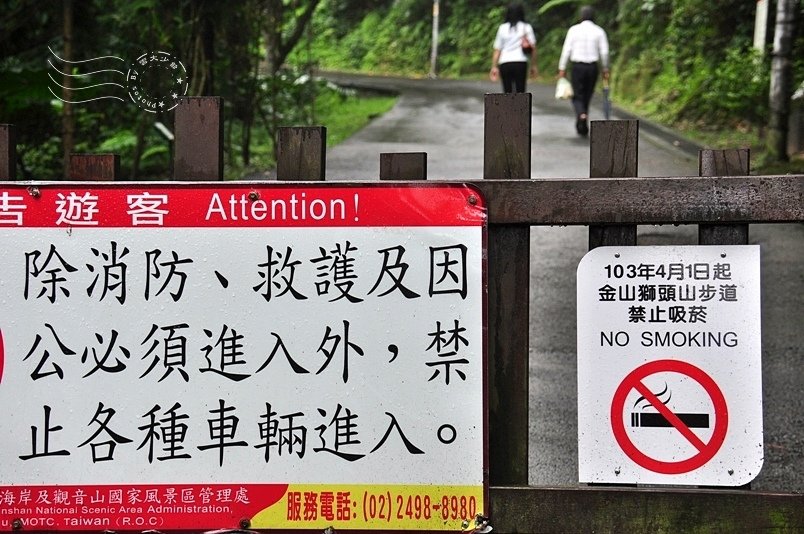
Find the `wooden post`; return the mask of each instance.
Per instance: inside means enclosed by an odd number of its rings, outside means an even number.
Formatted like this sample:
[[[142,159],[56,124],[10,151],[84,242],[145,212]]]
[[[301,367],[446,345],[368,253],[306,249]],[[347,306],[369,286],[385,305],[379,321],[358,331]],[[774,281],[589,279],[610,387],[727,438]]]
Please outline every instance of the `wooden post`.
[[[277,169],[277,179],[283,181],[324,181],[326,164],[326,127],[281,127],[279,131],[279,139]]]
[[[637,177],[638,157],[638,140],[639,122],[635,120],[612,120],[608,121],[592,121],[590,136],[590,178],[622,178]],[[637,237],[637,225],[589,225],[589,249],[591,250],[599,246],[636,245]],[[617,191],[611,191],[611,195],[616,195]]]
[[[422,180],[427,180],[427,154],[423,152],[418,152],[414,153],[380,153],[380,180],[401,180],[405,181]]]
[[[590,178],[637,178],[638,156],[638,134],[639,122],[635,120],[609,120],[605,121],[592,121],[590,131]],[[602,246],[634,246],[637,242],[637,224],[614,225],[589,225],[589,250]],[[609,191],[610,195],[617,195],[617,191]]]
[[[488,367],[490,484],[495,485],[528,485],[529,327],[530,229],[529,225],[501,224],[490,226],[488,238],[488,333],[489,363]],[[531,142],[531,93],[514,94],[487,94],[485,98],[484,156],[484,179],[530,180]]]
[[[120,168],[119,155],[115,154],[71,154],[69,162],[69,179],[75,181],[113,181],[117,180],[120,174]]]
[[[750,149],[736,149],[734,150],[700,150],[699,155],[699,176],[748,176],[750,171]],[[714,244],[727,245],[733,245],[748,244],[749,224],[699,224],[699,245],[710,245]]]
[[[0,124],[0,181],[12,181],[16,179],[16,150],[15,127],[10,124]]]
[[[706,149],[699,151],[699,176],[748,176],[750,171],[750,149],[713,150]],[[699,224],[698,241],[699,245],[748,245],[749,233],[749,227],[748,223],[716,224]],[[746,490],[751,488],[750,482],[738,488]]]
[[[484,179],[529,179],[531,159],[531,93],[521,93],[519,94],[485,94],[484,155]]]
[[[219,181],[223,179],[223,99],[219,97],[181,97],[175,110],[174,129],[175,138],[174,155],[174,180],[183,181]]]

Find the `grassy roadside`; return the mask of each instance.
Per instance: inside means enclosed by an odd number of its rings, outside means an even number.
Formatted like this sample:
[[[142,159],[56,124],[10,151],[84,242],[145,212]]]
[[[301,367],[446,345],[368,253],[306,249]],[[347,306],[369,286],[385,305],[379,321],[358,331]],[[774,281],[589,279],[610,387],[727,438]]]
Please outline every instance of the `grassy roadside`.
[[[389,111],[396,103],[398,97],[380,93],[363,92],[351,94],[343,100],[339,100],[329,95],[325,99],[320,99],[316,104],[320,107],[319,122],[327,127],[327,138],[328,146],[334,146],[346,139],[361,129],[371,121]]]
[[[397,96],[367,92],[358,92],[351,90],[321,92],[315,100],[314,125],[322,125],[326,127],[327,146],[332,147],[345,140],[368,124],[373,119],[389,111],[396,104]],[[265,127],[261,125],[256,125],[252,134],[253,140],[251,148],[251,160],[248,166],[243,166],[238,157],[227,158],[224,167],[224,176],[226,180],[236,180],[244,177],[255,178],[264,177],[265,169],[274,169],[275,165],[272,142]],[[241,150],[241,137],[239,132],[233,132],[232,152],[237,153]]]
[[[617,102],[617,106],[634,115],[644,117],[661,125],[676,131],[688,139],[702,146],[713,149],[724,149],[749,148],[751,156],[751,173],[757,175],[804,174],[804,154],[793,155],[789,162],[776,163],[767,163],[767,150],[765,144],[764,132],[756,127],[744,122],[736,122],[732,126],[722,125],[713,125],[702,123],[684,122],[669,124],[661,120],[643,106],[628,102]]]

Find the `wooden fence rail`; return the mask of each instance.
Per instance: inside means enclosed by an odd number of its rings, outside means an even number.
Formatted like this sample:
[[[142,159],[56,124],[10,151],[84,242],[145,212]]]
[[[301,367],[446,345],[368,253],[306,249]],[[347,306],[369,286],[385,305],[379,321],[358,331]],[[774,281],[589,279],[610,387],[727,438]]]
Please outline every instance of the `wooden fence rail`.
[[[489,350],[490,513],[495,532],[804,532],[804,495],[770,493],[732,489],[712,490],[694,488],[528,487],[529,268],[530,256],[529,226],[538,225],[589,225],[589,249],[603,245],[637,245],[637,224],[698,224],[701,244],[747,244],[749,223],[804,222],[804,175],[748,176],[748,151],[702,151],[700,158],[700,177],[637,178],[639,121],[593,121],[590,136],[590,179],[530,179],[531,94],[485,96],[485,144],[483,178],[462,180],[482,190],[488,206]],[[176,109],[174,167],[174,180],[222,180],[222,100],[218,98],[185,98]],[[276,178],[285,181],[325,180],[326,128],[285,128],[281,131]],[[380,154],[380,179],[413,181],[427,178],[427,158],[425,153]],[[74,179],[112,179],[119,165],[105,155],[76,160]],[[0,125],[0,180],[13,180],[15,151],[13,126]]]

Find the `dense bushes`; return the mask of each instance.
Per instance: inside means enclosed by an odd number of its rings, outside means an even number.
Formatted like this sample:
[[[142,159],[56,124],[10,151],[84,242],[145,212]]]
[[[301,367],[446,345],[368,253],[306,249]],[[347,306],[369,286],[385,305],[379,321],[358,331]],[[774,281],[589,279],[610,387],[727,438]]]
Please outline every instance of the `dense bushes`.
[[[767,122],[770,53],[758,54],[752,47],[756,3],[743,0],[620,0],[615,2],[593,2],[598,12],[596,20],[608,30],[612,51],[613,92],[619,102],[667,122],[692,124],[699,128],[763,125]],[[385,0],[382,5],[367,11],[359,24],[346,31],[340,45],[331,39],[332,29],[327,27],[328,16],[334,3],[341,5],[346,1],[328,0],[320,5],[314,47],[320,66],[324,68],[421,75],[429,71],[432,0]],[[442,76],[484,76],[488,71],[492,37],[503,17],[504,3],[463,0],[441,0],[441,38],[439,44],[439,71]],[[546,80],[552,80],[567,27],[575,21],[580,0],[550,2],[544,13],[537,16],[537,8],[547,4],[525,2],[526,10],[539,38],[539,67]],[[794,84],[799,85],[804,77],[804,39],[799,36],[794,52]],[[768,34],[772,35],[774,15],[771,8]]]
[[[668,122],[687,121],[697,123],[702,127],[743,122],[762,124],[767,120],[770,59],[752,49],[754,6],[739,0],[716,3],[706,0],[687,0],[683,2],[626,0],[621,3],[620,15],[612,44],[620,47],[615,64],[615,89],[621,98],[634,104],[642,110]]]
[[[343,2],[323,1],[313,23],[313,55],[320,66],[327,69],[421,76],[429,73],[430,65],[433,0],[402,0],[378,2],[350,27],[346,27],[336,13],[343,9]],[[447,1],[441,1],[438,71],[443,76],[458,76],[475,74],[488,68],[491,51],[490,44],[497,26],[502,18],[503,8],[496,2]]]
[[[426,77],[430,70],[433,0],[239,0],[236,9],[212,0],[91,0],[69,3],[8,0],[0,38],[0,122],[18,124],[18,174],[24,178],[56,178],[61,176],[62,144],[69,144],[69,137],[61,138],[62,123],[72,123],[76,141],[67,151],[120,151],[125,177],[165,175],[170,169],[170,143],[155,127],[157,121],[171,126],[170,113],[147,114],[129,102],[91,102],[74,106],[74,114],[63,113],[63,104],[50,91],[57,87],[48,79],[48,45],[63,50],[64,19],[73,18],[73,59],[115,55],[131,59],[148,50],[166,50],[183,59],[190,73],[189,95],[213,94],[224,96],[226,168],[271,166],[271,141],[278,125],[319,123],[326,103],[341,97],[310,81],[311,67]],[[539,40],[539,68],[546,83],[553,83],[562,41],[582,2],[596,4],[598,22],[608,30],[612,50],[613,96],[618,104],[670,123],[689,125],[699,130],[714,129],[758,133],[768,121],[769,50],[761,57],[751,49],[756,2],[741,0],[543,0],[524,3]],[[487,77],[494,34],[503,17],[505,2],[497,0],[440,0],[439,76]],[[799,32],[792,55],[795,88],[804,81],[804,32]],[[317,5],[311,27],[305,25],[305,15]],[[74,17],[64,17],[65,6],[74,6]],[[287,62],[285,51],[293,51]]]

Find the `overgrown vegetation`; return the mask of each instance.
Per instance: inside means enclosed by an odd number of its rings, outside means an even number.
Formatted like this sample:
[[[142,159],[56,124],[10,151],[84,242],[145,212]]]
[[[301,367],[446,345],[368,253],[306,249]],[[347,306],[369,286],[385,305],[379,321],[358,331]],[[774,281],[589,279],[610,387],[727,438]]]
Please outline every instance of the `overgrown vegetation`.
[[[341,88],[323,81],[308,80],[306,76],[300,79],[293,89],[280,92],[287,97],[287,110],[305,110],[304,116],[284,114],[277,120],[280,125],[324,125],[327,129],[327,146],[334,146],[346,139],[366,125],[372,119],[390,110],[396,102],[396,97],[372,93],[358,93],[354,90]],[[225,179],[236,179],[244,177],[264,178],[266,171],[275,167],[274,137],[270,133],[273,129],[265,124],[259,124],[254,127],[250,161],[247,165],[235,154],[242,149],[244,140],[241,134],[235,131],[224,169]]]
[[[358,100],[312,79],[315,68],[422,76],[430,72],[433,0],[242,0],[233,4],[208,0],[64,0],[58,1],[8,0],[0,17],[0,122],[17,123],[20,178],[58,178],[65,152],[121,152],[124,178],[167,177],[170,171],[170,143],[156,126],[159,122],[171,130],[173,120],[170,112],[146,113],[127,101],[123,103],[108,100],[69,106],[59,101],[63,94],[57,83],[68,83],[45,62],[52,58],[63,71],[78,72],[78,66],[53,59],[47,47],[74,60],[117,55],[130,61],[145,51],[166,50],[185,61],[190,77],[187,95],[223,95],[226,129],[224,133],[226,176],[234,176],[273,166],[273,141],[279,126],[327,124],[330,144],[337,142],[336,123],[355,128],[367,117],[390,105],[386,98],[375,103],[379,107],[353,112]],[[544,83],[552,83],[566,29],[576,20],[579,5],[589,2],[597,8],[597,21],[608,30],[612,49],[612,93],[618,106],[681,129],[712,147],[751,146],[760,160],[769,114],[768,93],[774,10],[770,9],[766,47],[760,54],[752,48],[756,2],[741,0],[549,0],[524,3],[539,40],[539,68]],[[446,77],[486,77],[489,65],[493,37],[506,5],[498,0],[440,0],[439,76]],[[804,32],[799,32],[793,44],[793,81],[797,88],[804,80]],[[799,28],[804,15],[798,1]]]
[[[616,2],[569,0],[552,0],[544,2],[525,2],[526,11],[539,39],[539,68],[545,83],[552,83],[566,29],[576,21],[579,5],[589,3],[597,9],[596,21],[608,30],[612,51],[612,92],[618,104],[636,113],[678,128],[712,148],[750,146],[761,157],[769,111],[768,100],[771,44],[775,14],[772,3],[768,19],[768,36],[765,50],[758,52],[752,49],[756,3],[739,0],[620,0]],[[429,72],[432,0],[385,0],[370,3],[359,0],[323,0],[313,22],[313,53],[322,68],[424,76]],[[487,75],[494,32],[503,18],[504,2],[448,0],[440,2],[439,74],[445,77]],[[793,46],[793,79],[796,87],[804,82],[804,38],[799,31]],[[804,11],[799,3],[799,21],[804,20]],[[341,17],[350,5],[352,17]]]
[[[281,126],[327,125],[329,145],[341,140],[393,105],[393,99],[374,95],[364,97],[312,78],[307,22],[320,0],[243,0],[234,4],[205,0],[67,0],[40,2],[35,0],[9,0],[0,14],[0,122],[17,125],[17,174],[20,179],[60,179],[64,173],[64,153],[111,152],[120,154],[122,179],[166,178],[170,176],[173,112],[162,110],[149,114],[135,105],[126,93],[126,74],[141,54],[163,50],[184,62],[188,74],[187,95],[222,95],[224,103],[224,175],[231,179],[272,169],[275,160],[274,139]],[[285,62],[292,50],[297,49],[294,62]],[[86,101],[72,105],[61,100]],[[87,63],[83,60],[114,55]],[[82,76],[89,70],[103,73]]]
[[[401,74],[418,77],[428,75],[430,65],[433,0],[384,0],[369,2],[362,0],[322,0],[312,24],[312,55],[321,67],[335,70]],[[504,6],[495,1],[481,0],[445,0],[440,3],[439,71],[441,75],[450,77],[472,75],[487,71],[490,55],[489,43],[503,15]]]
[[[757,51],[752,46],[755,5],[735,0],[716,3],[699,0],[676,2],[657,0],[623,0],[614,33],[620,41],[613,70],[616,74],[614,87],[619,101],[640,114],[676,127],[705,145],[717,148],[750,146],[755,155],[765,151],[762,142],[769,115],[768,97],[770,62],[769,50]],[[798,80],[804,78],[804,69],[798,68]]]

